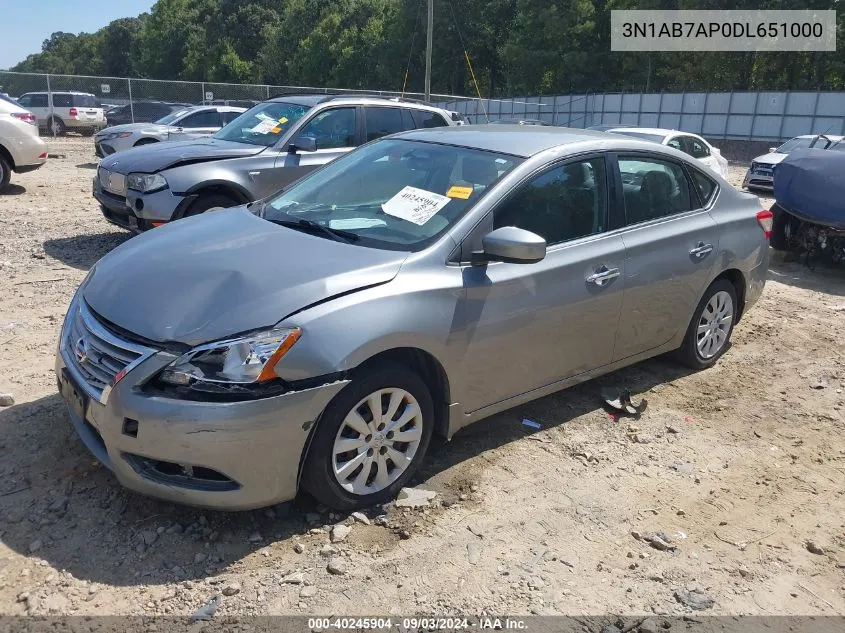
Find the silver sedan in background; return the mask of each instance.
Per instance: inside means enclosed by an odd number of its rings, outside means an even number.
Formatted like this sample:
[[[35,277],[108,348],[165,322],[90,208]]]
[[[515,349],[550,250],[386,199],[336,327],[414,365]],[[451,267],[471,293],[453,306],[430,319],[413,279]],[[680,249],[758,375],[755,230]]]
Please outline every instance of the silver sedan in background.
[[[247,108],[230,106],[194,106],[175,111],[152,123],[133,123],[114,126],[101,130],[94,137],[96,155],[101,158],[111,154],[142,145],[166,141],[188,140],[210,136],[244,112]]]
[[[292,499],[301,487],[329,506],[346,509],[388,501],[415,474],[434,434],[450,437],[464,426],[498,412],[667,351],[697,370],[712,366],[728,348],[734,324],[760,297],[766,278],[772,216],[753,195],[739,191],[681,151],[625,136],[548,127],[479,125],[422,129],[380,138],[338,158],[267,199],[243,206],[179,220],[127,241],[95,264],[74,297],[61,332],[55,371],[75,429],[89,449],[130,489],[177,502],[226,509],[254,508]]]

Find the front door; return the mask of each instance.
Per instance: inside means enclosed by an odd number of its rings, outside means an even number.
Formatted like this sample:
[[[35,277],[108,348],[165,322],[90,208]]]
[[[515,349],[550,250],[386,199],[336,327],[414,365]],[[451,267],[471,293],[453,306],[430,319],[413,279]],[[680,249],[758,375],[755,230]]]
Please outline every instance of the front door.
[[[556,165],[537,174],[494,209],[492,221],[479,231],[513,225],[543,236],[547,242],[547,257],[537,264],[494,263],[463,268],[463,280],[466,293],[461,311],[467,324],[463,362],[465,386],[463,404],[468,413],[611,362],[624,281],[624,244],[617,233],[608,234],[608,176],[604,158],[598,156]],[[479,242],[481,234],[471,238]]]
[[[682,329],[686,329],[693,310],[711,276],[718,247],[718,231],[715,222],[707,211],[702,209],[689,184],[685,171],[679,163],[649,154],[638,154],[618,157],[625,206],[626,228],[621,233],[626,249],[624,296],[614,359],[619,360],[657,348],[671,340]]]
[[[285,186],[317,168],[349,152],[360,144],[358,109],[354,106],[325,109],[319,112],[301,126],[295,137],[306,136],[315,139],[316,151],[312,152],[295,151],[297,152],[279,151],[275,164],[274,179],[277,189]]]

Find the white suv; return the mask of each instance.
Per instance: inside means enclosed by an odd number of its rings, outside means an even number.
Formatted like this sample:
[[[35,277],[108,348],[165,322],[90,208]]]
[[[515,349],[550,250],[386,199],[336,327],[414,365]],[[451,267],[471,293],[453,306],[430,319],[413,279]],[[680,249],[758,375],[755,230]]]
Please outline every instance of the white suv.
[[[39,136],[35,115],[22,108],[9,99],[0,96],[0,192],[9,184],[12,171],[22,173],[36,169],[45,163],[47,159],[47,149],[43,140]]]
[[[69,91],[63,92],[33,92],[27,93],[18,98],[18,103],[35,114],[38,120],[39,127],[43,128],[56,135],[62,135],[69,130],[80,132],[87,135],[93,134],[100,129],[106,127],[106,120],[103,109],[94,95],[90,93],[74,92]]]

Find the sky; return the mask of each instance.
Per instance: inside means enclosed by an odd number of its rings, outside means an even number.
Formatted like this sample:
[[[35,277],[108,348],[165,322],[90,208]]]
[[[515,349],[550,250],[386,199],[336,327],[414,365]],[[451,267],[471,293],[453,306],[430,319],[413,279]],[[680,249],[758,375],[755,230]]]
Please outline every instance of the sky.
[[[54,32],[61,31],[77,34],[81,32],[93,32],[105,26],[115,18],[132,17],[150,10],[155,0],[30,0],[26,1],[0,0],[2,16],[0,20],[0,69],[7,69],[24,60],[28,54],[40,52],[42,42]]]

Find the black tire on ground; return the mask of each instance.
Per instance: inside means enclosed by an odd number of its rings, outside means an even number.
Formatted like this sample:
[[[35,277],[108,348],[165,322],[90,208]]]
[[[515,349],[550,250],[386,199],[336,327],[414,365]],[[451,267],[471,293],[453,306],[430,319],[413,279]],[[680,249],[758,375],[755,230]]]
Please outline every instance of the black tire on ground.
[[[237,206],[241,203],[228,196],[221,194],[212,193],[200,196],[185,212],[184,217],[188,217],[200,214],[210,210],[217,210]]]
[[[303,488],[323,504],[339,510],[347,510],[375,505],[392,499],[416,472],[427,451],[432,435],[434,423],[434,408],[430,393],[424,381],[415,373],[403,366],[391,362],[370,367],[366,372],[360,372],[328,405],[318,420],[303,468],[301,483]],[[372,393],[391,387],[400,388],[411,394],[419,404],[422,420],[422,435],[416,453],[403,474],[382,490],[368,495],[356,495],[343,489],[335,477],[332,466],[334,441],[345,418],[355,405]]]
[[[680,362],[689,367],[698,370],[708,368],[715,364],[730,345],[730,340],[737,316],[738,304],[736,289],[732,283],[726,279],[719,279],[712,283],[704,293],[692,317],[682,344],[676,351],[675,356]],[[724,291],[730,296],[732,304],[732,314],[729,329],[724,344],[712,357],[706,358],[701,355],[697,347],[697,331],[704,311],[712,297],[717,293]]]
[[[772,234],[770,240],[770,246],[777,251],[789,251],[789,241],[787,237],[785,229],[790,224],[791,216],[777,205],[772,206],[773,217]]]
[[[81,130],[82,137],[83,136],[88,137],[92,136],[98,131],[94,128],[87,128],[89,129],[85,129]]]
[[[12,171],[11,166],[6,158],[2,155],[0,155],[0,191],[4,190],[8,185],[10,181]]]
[[[48,132],[52,134],[53,132],[57,136],[62,136],[66,134],[67,130],[66,126],[62,120],[58,117],[54,117],[48,121]]]
[[[145,145],[160,142],[156,139],[152,138],[142,138],[133,145],[133,147],[136,147]]]

